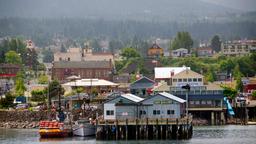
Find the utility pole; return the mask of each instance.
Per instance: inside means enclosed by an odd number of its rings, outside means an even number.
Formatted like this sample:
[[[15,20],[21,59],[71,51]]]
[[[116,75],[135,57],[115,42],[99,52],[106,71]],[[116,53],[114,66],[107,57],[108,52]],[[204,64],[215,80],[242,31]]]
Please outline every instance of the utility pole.
[[[186,90],[186,115],[188,118],[188,94],[190,90],[190,86],[191,85],[187,84],[186,85],[181,87],[181,88]]]
[[[59,114],[61,111],[61,98],[60,91],[60,87],[58,85],[57,90],[58,94],[58,98],[59,108],[58,107],[59,110]]]
[[[186,90],[186,116],[188,116],[188,90]]]
[[[49,95],[50,89],[49,91],[50,86],[50,82],[48,80],[48,84],[47,95],[47,108],[48,116],[48,120],[50,120],[50,93]]]

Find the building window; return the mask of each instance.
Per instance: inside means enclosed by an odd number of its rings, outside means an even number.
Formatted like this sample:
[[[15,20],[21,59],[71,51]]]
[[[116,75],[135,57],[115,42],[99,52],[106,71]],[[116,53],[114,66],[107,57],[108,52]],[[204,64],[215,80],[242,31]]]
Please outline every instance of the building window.
[[[193,78],[193,82],[197,82],[197,78]]]
[[[70,61],[70,57],[68,57],[68,61]]]
[[[195,101],[195,104],[198,105],[200,104],[200,101]]]
[[[62,59],[63,58],[59,57],[59,61],[62,61]]]
[[[204,104],[202,105],[206,104],[206,101],[202,100],[201,103],[202,104]]]
[[[144,110],[140,110],[140,115],[146,115],[146,111]]]
[[[198,82],[202,82],[202,78],[198,78]]]
[[[182,82],[182,79],[178,79],[178,82]]]
[[[192,79],[190,78],[189,77],[188,82],[192,82]]]
[[[169,115],[173,114],[171,115],[175,114],[174,110],[167,110],[167,114]]]
[[[190,103],[192,106],[195,102],[194,101],[190,101]]]
[[[114,115],[114,110],[107,110],[106,113],[108,115]]]
[[[187,82],[187,79],[183,79],[183,82]]]
[[[173,82],[177,82],[177,79],[173,79]]]
[[[206,103],[208,104],[212,104],[212,101],[211,100],[207,100]]]
[[[153,115],[160,115],[160,110],[153,110]]]

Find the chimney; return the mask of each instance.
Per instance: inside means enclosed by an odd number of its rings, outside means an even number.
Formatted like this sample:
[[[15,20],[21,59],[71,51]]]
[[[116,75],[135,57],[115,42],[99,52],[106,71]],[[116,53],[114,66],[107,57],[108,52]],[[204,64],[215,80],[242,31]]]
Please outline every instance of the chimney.
[[[171,73],[171,77],[174,76],[174,71],[172,69]]]
[[[186,67],[186,74],[188,74],[189,70],[188,71],[188,67]]]

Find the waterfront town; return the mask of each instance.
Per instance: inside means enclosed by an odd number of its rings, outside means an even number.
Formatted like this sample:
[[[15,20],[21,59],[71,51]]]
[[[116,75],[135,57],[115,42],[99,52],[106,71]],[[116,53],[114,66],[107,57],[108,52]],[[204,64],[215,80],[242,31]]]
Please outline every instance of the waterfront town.
[[[188,140],[193,139],[194,129],[199,127],[214,128],[234,125],[244,127],[256,125],[256,56],[255,21],[251,25],[248,21],[254,18],[256,13],[235,13],[231,10],[224,15],[215,14],[208,17],[195,16],[195,20],[187,17],[185,13],[174,17],[181,23],[163,21],[160,17],[151,23],[146,17],[141,23],[141,13],[136,13],[136,19],[124,22],[106,17],[98,22],[94,20],[94,15],[89,15],[88,22],[80,19],[64,18],[59,20],[47,19],[30,19],[2,18],[0,13],[0,130],[36,130],[37,138],[41,139],[75,137],[93,137],[96,141],[115,140]],[[233,26],[233,20],[241,21],[248,26],[246,30],[242,29],[240,24]],[[144,9],[143,15],[152,12]],[[213,27],[215,20],[219,22]],[[31,25],[24,25],[28,21]],[[0,143],[2,138],[0,132]]]
[[[119,53],[112,54],[107,52],[95,53],[89,42],[85,42],[84,47],[70,47],[64,52],[56,50],[53,55],[53,61],[50,63],[40,62],[39,56],[40,50],[32,40],[26,40],[22,41],[18,39],[3,39],[1,45],[8,43],[11,45],[5,53],[5,59],[1,66],[1,121],[0,126],[7,128],[37,128],[40,126],[39,122],[48,119],[53,120],[57,118],[55,113],[61,110],[67,114],[72,115],[72,121],[78,120],[82,115],[95,121],[115,120],[150,119],[177,119],[192,116],[191,125],[215,125],[238,124],[246,125],[251,123],[255,123],[256,109],[256,80],[255,73],[250,76],[244,76],[240,69],[239,63],[235,65],[233,69],[225,69],[222,71],[212,70],[212,66],[199,66],[194,63],[185,65],[165,66],[164,59],[169,61],[203,59],[210,61],[225,56],[229,59],[238,59],[247,57],[255,64],[255,56],[256,40],[239,40],[221,43],[221,49],[218,53],[212,50],[211,46],[195,48],[194,51],[198,54],[194,56],[183,48],[171,51],[169,55],[165,56],[164,51],[156,41],[147,49],[147,56],[141,58],[140,54],[133,48],[125,48]],[[25,52],[20,55],[10,49],[17,49]],[[126,63],[122,68],[118,68],[121,62]],[[139,61],[143,63],[143,66],[138,65]],[[25,45],[21,48],[17,45]],[[228,63],[222,66],[227,67]],[[217,65],[211,61],[212,65]],[[209,68],[205,70],[202,68]]]

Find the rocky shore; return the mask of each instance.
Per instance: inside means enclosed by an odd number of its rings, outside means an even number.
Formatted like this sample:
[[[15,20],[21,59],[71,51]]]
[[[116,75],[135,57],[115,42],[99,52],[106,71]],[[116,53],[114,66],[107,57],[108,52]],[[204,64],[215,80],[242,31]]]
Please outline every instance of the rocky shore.
[[[0,122],[0,128],[16,128],[23,129],[27,128],[25,129],[38,128],[39,126],[39,122],[27,122],[29,121],[23,122],[13,121],[11,122]]]
[[[42,120],[48,120],[48,115],[47,111],[32,111],[26,110],[20,111],[14,110],[10,111],[0,110],[0,128],[38,128],[39,126],[39,122]],[[87,110],[84,112],[85,118],[90,118],[95,119],[96,117],[96,113],[98,113],[98,115],[102,115],[102,111],[100,110]],[[73,112],[72,110],[73,120],[76,120],[80,117],[83,112],[80,110],[74,110]],[[56,117],[56,113],[55,111],[51,111],[51,113],[49,114],[52,119],[55,119]]]
[[[47,111],[30,111],[26,110],[28,111],[0,111],[0,128],[37,128],[39,125],[39,121],[42,120],[46,120],[47,118]]]

